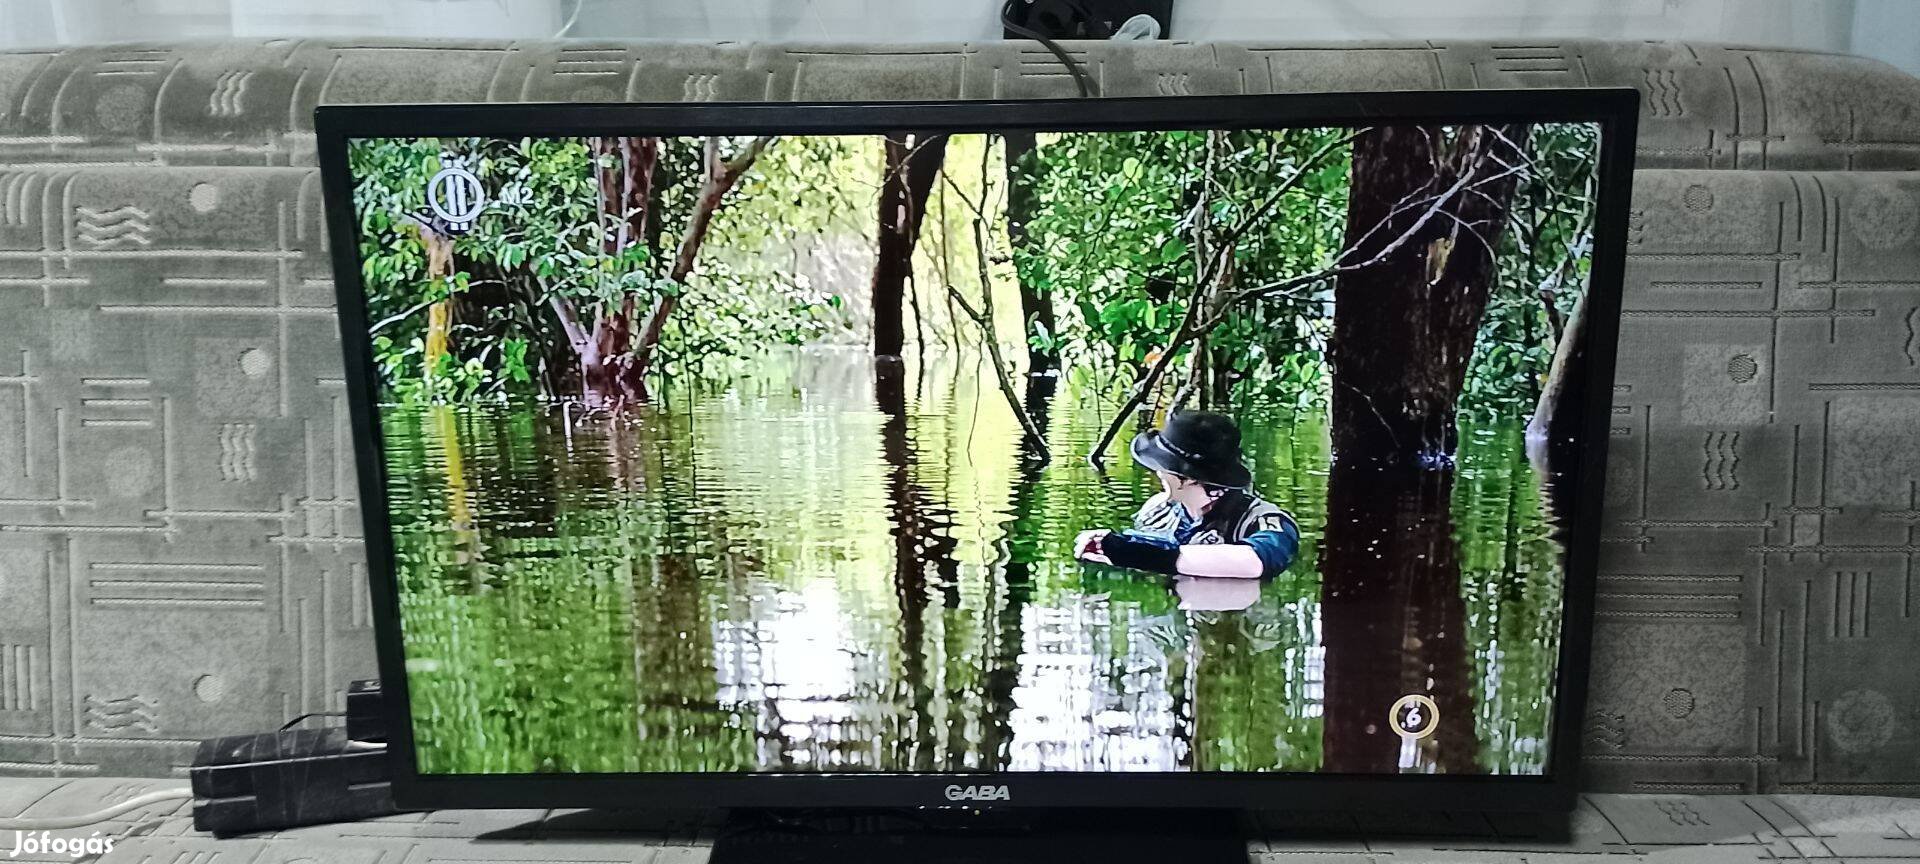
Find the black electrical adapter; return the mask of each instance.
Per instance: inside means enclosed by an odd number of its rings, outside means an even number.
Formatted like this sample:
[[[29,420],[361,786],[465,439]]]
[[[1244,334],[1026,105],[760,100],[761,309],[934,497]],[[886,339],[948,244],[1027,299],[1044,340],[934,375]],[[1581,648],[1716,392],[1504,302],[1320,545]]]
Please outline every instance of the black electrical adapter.
[[[385,744],[355,738],[351,732],[372,735],[378,730],[367,726],[368,718],[377,718],[378,682],[355,682],[349,690],[349,728],[286,729],[276,732],[203,740],[189,772],[194,799],[193,814],[196,829],[224,836],[331,822],[351,821],[394,813]]]
[[[380,681],[376,679],[365,679],[351,682],[346,692],[346,731],[351,740],[366,742],[384,742],[386,737],[382,714]]]

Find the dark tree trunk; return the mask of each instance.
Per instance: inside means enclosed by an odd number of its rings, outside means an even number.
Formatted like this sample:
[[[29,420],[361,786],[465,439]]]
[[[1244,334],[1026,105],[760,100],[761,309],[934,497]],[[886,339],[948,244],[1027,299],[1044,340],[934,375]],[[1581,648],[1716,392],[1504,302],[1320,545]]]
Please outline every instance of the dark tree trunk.
[[[1218,411],[1229,411],[1231,407],[1231,394],[1234,381],[1232,358],[1225,347],[1214,346],[1212,359],[1209,365],[1210,371],[1211,403]]]
[[[1429,696],[1438,708],[1437,727],[1419,746],[1431,764],[1448,774],[1480,773],[1464,600],[1460,591],[1461,562],[1451,514],[1452,470],[1335,461],[1329,480],[1326,531],[1319,550],[1322,579],[1321,620],[1324,649],[1324,771],[1342,773],[1397,772],[1401,741],[1389,712],[1399,698],[1413,693]]]
[[[877,255],[870,289],[874,357],[900,357],[904,347],[903,303],[907,281],[911,278],[913,253],[925,212],[926,202],[944,159],[948,136],[916,133],[897,133],[886,136],[883,180],[878,203]]]
[[[1027,224],[1037,210],[1037,182],[1038,160],[1030,157],[1036,147],[1036,135],[1031,132],[1009,132],[1004,135],[1004,158],[1008,183],[1007,230],[1016,261],[1026,260],[1034,263],[1016,268],[1023,323],[1023,340],[1027,346],[1029,375],[1042,374],[1058,368],[1057,351],[1035,347],[1032,338],[1036,332],[1043,332],[1051,338],[1057,337],[1055,318],[1050,297],[1038,286],[1030,267],[1043,266],[1028,248]]]
[[[636,244],[646,243],[655,168],[658,162],[660,139],[648,137],[593,137],[587,142],[594,157],[594,171],[601,223],[607,230],[601,253],[614,255]],[[591,405],[645,400],[644,383],[628,373],[624,360],[631,350],[636,314],[634,297],[628,296],[614,308],[604,309],[590,331],[582,335],[592,344],[575,344],[583,397]]]
[[[1333,367],[1332,441],[1336,459],[1396,462],[1447,461],[1456,448],[1455,410],[1496,270],[1493,253],[1504,227],[1518,175],[1509,171],[1526,157],[1515,144],[1527,140],[1524,126],[1455,127],[1382,126],[1363,133],[1354,140],[1347,236],[1354,247],[1345,261],[1363,263],[1392,248],[1381,262],[1338,277],[1335,287],[1335,322],[1328,355]]]
[[[611,229],[603,241],[603,252],[614,254],[635,244],[645,242],[655,168],[658,161],[660,142],[656,137],[597,137],[588,140],[595,159],[594,169],[603,223]]]

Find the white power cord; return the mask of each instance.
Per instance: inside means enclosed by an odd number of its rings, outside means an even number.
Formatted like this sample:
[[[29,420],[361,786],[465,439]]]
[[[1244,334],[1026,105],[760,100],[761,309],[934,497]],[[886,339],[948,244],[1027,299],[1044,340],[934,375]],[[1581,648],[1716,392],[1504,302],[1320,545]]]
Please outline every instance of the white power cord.
[[[125,813],[155,804],[175,800],[193,798],[193,792],[188,786],[148,793],[113,806],[89,813],[70,816],[0,818],[0,831],[23,831],[69,829],[87,826],[108,820]]]
[[[549,38],[558,39],[568,36],[575,25],[587,0],[575,0],[572,12],[561,27]]]
[[[1125,21],[1111,37],[1113,41],[1149,41],[1159,39],[1162,31],[1160,23],[1148,14],[1136,14]]]

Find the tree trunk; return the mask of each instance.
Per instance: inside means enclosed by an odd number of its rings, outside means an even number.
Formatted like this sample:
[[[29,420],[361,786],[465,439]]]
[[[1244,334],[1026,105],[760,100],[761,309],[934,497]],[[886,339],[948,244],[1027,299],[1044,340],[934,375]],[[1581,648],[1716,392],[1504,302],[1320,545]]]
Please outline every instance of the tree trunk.
[[[1233,381],[1232,358],[1225,347],[1214,346],[1210,369],[1211,404],[1216,410],[1226,411],[1230,410]]]
[[[1017,260],[1032,251],[1026,248],[1028,243],[1027,224],[1037,210],[1037,182],[1038,160],[1029,158],[1036,145],[1036,135],[1031,132],[1009,132],[1004,135],[1004,158],[1008,184],[1007,227],[1010,243]],[[1038,285],[1030,268],[1016,266],[1023,325],[1023,339],[1027,345],[1028,373],[1033,376],[1058,369],[1058,356],[1055,350],[1035,347],[1032,340],[1036,333],[1043,333],[1050,338],[1057,338],[1056,325],[1051,300]]]
[[[451,300],[442,300],[432,304],[428,309],[428,319],[423,352],[423,369],[425,376],[430,379],[436,375],[441,358],[449,353],[449,338],[451,315]]]
[[[1451,513],[1452,469],[1425,470],[1416,466],[1384,466],[1336,460],[1329,474],[1327,520],[1321,547],[1321,629],[1325,649],[1324,680],[1323,771],[1339,773],[1397,773],[1402,739],[1392,724],[1391,709],[1402,696],[1427,695],[1438,708],[1433,733],[1418,744],[1426,760],[1448,774],[1480,773],[1464,600],[1460,591],[1461,561]]]
[[[433,378],[441,357],[451,352],[450,335],[453,299],[449,297],[434,303],[428,308],[428,319],[423,352],[423,377]],[[421,224],[417,231],[427,253],[427,278],[434,282],[443,281],[453,273],[452,238]]]
[[[658,163],[660,139],[651,137],[600,137],[588,139],[595,158],[594,168],[603,224],[611,228],[603,240],[603,252],[613,254],[645,242],[655,169]]]
[[[591,137],[587,143],[592,156],[599,224],[605,229],[600,252],[609,256],[646,242],[656,167],[659,160],[660,139],[651,137]],[[593,408],[631,400],[640,395],[621,374],[620,361],[631,348],[635,303],[632,297],[624,298],[616,307],[602,309],[591,324],[582,324],[569,299],[555,297],[550,300],[568,336],[578,368],[582,400]]]
[[[755,138],[731,159],[721,159],[718,138],[708,138],[705,143],[703,180],[671,266],[666,275],[672,282],[682,286],[693,272],[714,216],[732,187],[774,140],[772,136]],[[641,329],[621,367],[625,387],[635,394],[638,401],[647,400],[645,379],[666,322],[677,304],[677,295],[665,294],[656,297]],[[633,301],[631,295],[626,302],[630,308]]]
[[[1518,175],[1510,169],[1526,158],[1515,143],[1527,140],[1524,126],[1456,127],[1383,126],[1363,132],[1354,140],[1347,234],[1353,261],[1369,261],[1418,224],[1407,240],[1376,265],[1343,274],[1336,281],[1334,330],[1328,351],[1333,370],[1332,438],[1336,459],[1439,464],[1450,460],[1458,441],[1454,413],[1496,271],[1494,252],[1504,227]]]
[[[1322,619],[1325,647],[1324,771],[1398,772],[1401,742],[1389,710],[1403,695],[1426,695],[1438,707],[1434,734],[1418,743],[1421,761],[1449,774],[1479,771],[1459,559],[1451,512],[1457,405],[1497,269],[1494,255],[1526,154],[1517,149],[1527,130],[1518,126],[1441,128],[1388,126],[1365,131],[1354,142],[1347,234],[1351,260],[1379,262],[1336,278],[1335,321],[1328,354],[1333,368],[1332,440],[1335,459],[1329,479],[1327,525],[1321,548]]]
[[[903,301],[906,282],[911,278],[913,254],[929,194],[944,160],[948,136],[917,133],[898,133],[886,135],[884,169],[878,207],[877,253],[870,291],[874,357],[900,357],[904,347]]]
[[[1577,466],[1582,411],[1588,401],[1587,386],[1588,366],[1585,339],[1588,326],[1587,297],[1583,292],[1565,323],[1555,349],[1547,380],[1543,386],[1535,411],[1526,428],[1526,451],[1530,462],[1546,481],[1550,507],[1556,516],[1565,519],[1571,516],[1572,503],[1564,493],[1570,484],[1566,482]]]

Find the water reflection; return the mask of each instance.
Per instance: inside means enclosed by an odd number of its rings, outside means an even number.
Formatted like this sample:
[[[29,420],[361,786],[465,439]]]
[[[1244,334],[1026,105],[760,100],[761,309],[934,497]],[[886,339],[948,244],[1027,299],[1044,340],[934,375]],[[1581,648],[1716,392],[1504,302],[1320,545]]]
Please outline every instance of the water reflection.
[[[1172,580],[1172,588],[1182,610],[1193,611],[1241,611],[1253,606],[1260,598],[1260,585],[1257,580],[1247,579],[1181,576]]]
[[[385,431],[407,651],[423,770],[432,772],[844,770],[1404,770],[1538,772],[1543,764],[1560,601],[1557,548],[1517,428],[1465,428],[1459,468],[1443,473],[1359,476],[1330,463],[1324,423],[1279,411],[1241,412],[1258,489],[1298,517],[1304,537],[1294,569],[1274,580],[1167,579],[1077,563],[1069,546],[1081,528],[1124,523],[1158,485],[1149,473],[1118,463],[1101,474],[1076,457],[1107,422],[1103,404],[1049,378],[1033,379],[1024,396],[1055,457],[1038,461],[984,369],[874,365],[862,355],[798,354],[784,371],[615,420],[570,418],[542,405],[390,412]],[[1408,755],[1385,724],[1388,705],[1413,690],[1434,695],[1442,728]]]
[[[1392,772],[1404,767],[1430,766],[1447,773],[1476,773],[1480,770],[1469,676],[1465,604],[1461,595],[1461,559],[1450,506],[1455,480],[1452,468],[1386,467],[1341,461],[1332,467],[1327,506],[1328,519],[1321,550],[1321,612],[1325,653],[1325,770],[1346,773]],[[1427,694],[1438,708],[1433,734],[1409,745],[1388,712],[1402,695]]]

